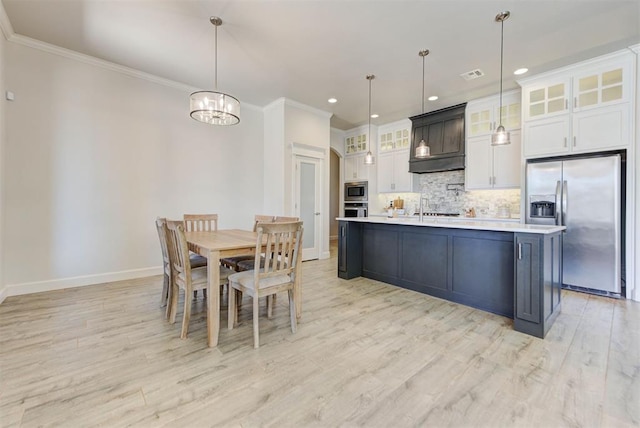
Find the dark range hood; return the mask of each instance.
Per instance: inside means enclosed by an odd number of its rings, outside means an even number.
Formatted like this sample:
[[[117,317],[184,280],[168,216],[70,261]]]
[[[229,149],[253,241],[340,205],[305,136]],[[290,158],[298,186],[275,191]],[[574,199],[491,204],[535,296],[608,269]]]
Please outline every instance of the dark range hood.
[[[412,125],[412,137],[409,166],[409,172],[418,174],[464,169],[465,161],[465,135],[464,124],[466,103],[411,117]],[[426,159],[415,159],[415,148],[423,138],[430,148],[431,156]]]

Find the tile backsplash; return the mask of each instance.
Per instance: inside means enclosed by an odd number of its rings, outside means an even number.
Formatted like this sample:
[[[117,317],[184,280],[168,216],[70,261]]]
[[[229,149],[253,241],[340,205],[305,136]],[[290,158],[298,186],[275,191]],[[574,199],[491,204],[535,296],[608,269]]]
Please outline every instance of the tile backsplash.
[[[471,208],[475,209],[477,217],[497,217],[498,206],[509,206],[511,216],[515,218],[519,217],[520,205],[520,189],[481,190],[465,191],[464,186],[464,171],[448,171],[437,173],[423,174],[419,176],[421,185],[426,198],[425,211],[444,213],[458,213],[464,216],[464,211]],[[404,207],[410,211],[417,210],[420,197],[419,193],[386,193],[378,195],[378,205],[382,207],[388,207],[390,201],[398,197],[404,199]]]

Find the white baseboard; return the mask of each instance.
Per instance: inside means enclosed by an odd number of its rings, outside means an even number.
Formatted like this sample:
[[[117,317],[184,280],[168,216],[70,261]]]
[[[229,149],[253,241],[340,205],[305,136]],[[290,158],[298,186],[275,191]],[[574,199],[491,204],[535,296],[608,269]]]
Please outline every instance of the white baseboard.
[[[330,258],[330,253],[329,251],[325,251],[320,254],[319,259],[326,259]]]
[[[7,285],[0,293],[0,304],[4,299],[4,297],[20,295],[71,288],[132,279],[150,276],[159,275],[163,273],[162,266],[157,267],[143,268],[124,271],[82,276],[41,281],[26,283]]]

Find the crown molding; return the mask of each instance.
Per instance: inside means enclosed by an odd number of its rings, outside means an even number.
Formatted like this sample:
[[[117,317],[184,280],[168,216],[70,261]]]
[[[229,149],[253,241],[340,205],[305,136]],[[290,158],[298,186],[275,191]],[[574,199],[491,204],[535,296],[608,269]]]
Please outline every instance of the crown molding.
[[[201,89],[188,85],[163,78],[131,68],[117,64],[91,56],[44,42],[25,36],[14,34],[8,41],[21,45],[32,48],[63,57],[94,66],[144,80],[187,92],[194,92]]]
[[[640,44],[636,44],[631,46],[628,48],[634,52],[634,53],[639,54],[640,54]]]
[[[0,2],[0,29],[4,35],[5,39],[9,40],[14,35],[14,31],[11,23],[1,1]]]
[[[66,58],[83,63],[150,82],[189,93],[202,90],[203,89],[161,77],[135,69],[104,60],[68,49],[44,42],[25,36],[19,35],[14,33],[7,40],[10,42],[42,51]],[[241,108],[262,112],[262,108],[247,103],[241,102]],[[2,21],[2,9],[0,12],[0,25],[5,25]]]
[[[265,106],[262,110],[268,110],[280,106],[287,106],[297,108],[311,113],[320,116],[327,118],[331,118],[333,115],[333,113],[318,109],[284,97],[282,97],[273,101]]]

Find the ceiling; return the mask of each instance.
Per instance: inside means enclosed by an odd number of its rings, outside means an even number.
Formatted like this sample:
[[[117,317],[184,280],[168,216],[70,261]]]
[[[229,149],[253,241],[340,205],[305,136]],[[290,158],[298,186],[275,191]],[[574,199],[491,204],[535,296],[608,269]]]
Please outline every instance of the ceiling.
[[[422,113],[422,59],[417,55],[420,50],[429,49],[431,53],[426,57],[426,95],[439,95],[438,101],[425,103],[425,111],[431,111],[498,92],[500,71],[500,24],[493,19],[500,11],[509,10],[512,16],[504,23],[504,90],[517,88],[513,71],[520,67],[529,67],[528,76],[640,43],[640,2],[612,0],[506,0],[500,1],[468,0],[339,0],[1,0],[15,34],[35,39],[201,89],[213,89],[214,28],[209,21],[210,16],[221,16],[223,24],[218,30],[218,88],[252,105],[263,107],[281,96],[332,113],[331,125],[344,130],[368,122],[368,74],[376,74],[372,84],[372,112],[381,115],[372,124],[382,124]],[[479,68],[486,75],[468,82],[459,75]],[[339,99],[335,105],[326,102],[331,96]]]

